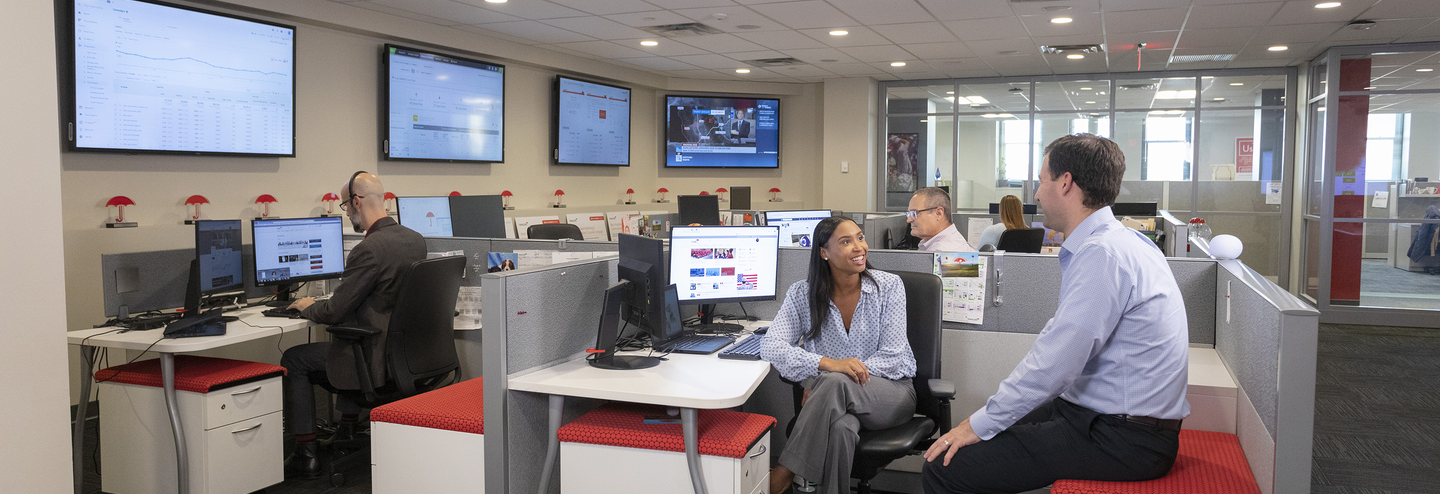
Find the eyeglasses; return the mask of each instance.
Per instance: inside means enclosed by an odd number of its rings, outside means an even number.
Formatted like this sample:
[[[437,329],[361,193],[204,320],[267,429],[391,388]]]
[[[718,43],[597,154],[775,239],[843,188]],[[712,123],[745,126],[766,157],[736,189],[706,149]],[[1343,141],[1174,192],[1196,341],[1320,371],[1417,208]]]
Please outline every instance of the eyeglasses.
[[[362,195],[350,194],[350,199],[347,200],[339,204],[340,209],[343,211],[348,211],[348,205],[356,199],[366,197]]]
[[[938,206],[940,207],[935,207],[918,210],[907,210],[906,215],[907,219],[914,219],[919,213],[937,209],[941,209],[945,206]]]

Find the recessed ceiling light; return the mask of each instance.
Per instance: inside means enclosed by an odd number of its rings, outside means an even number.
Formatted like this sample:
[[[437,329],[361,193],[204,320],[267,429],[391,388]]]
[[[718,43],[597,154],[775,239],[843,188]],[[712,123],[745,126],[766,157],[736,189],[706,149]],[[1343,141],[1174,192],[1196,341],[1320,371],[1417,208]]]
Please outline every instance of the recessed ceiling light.
[[[844,36],[849,34],[849,32],[845,30],[833,30],[828,33],[833,36]]]
[[[1423,68],[1421,69],[1417,69],[1417,72],[1430,72],[1434,70],[1435,69],[1427,68]]]
[[[1089,87],[1088,87],[1081,87],[1080,90],[1085,91],[1089,91],[1093,89]]]
[[[892,62],[889,64],[893,67],[901,67],[906,66],[906,62]]]
[[[505,3],[509,0],[486,0],[487,3]]]
[[[1050,22],[1057,24],[1062,24],[1069,23],[1073,22],[1073,19],[1069,17],[1055,17],[1057,18],[1052,18]]]
[[[1323,2],[1315,5],[1314,8],[1321,9],[1326,9],[1335,8],[1341,6],[1341,2]]]
[[[658,41],[648,40],[647,40],[639,42],[643,46],[656,46],[659,44]]]
[[[1081,59],[1085,58],[1083,54],[1077,54],[1070,54],[1065,58],[1075,60]]]
[[[923,123],[928,122],[928,119],[922,119],[919,121]]]
[[[989,104],[988,100],[982,97],[977,95],[978,96],[971,96],[964,98],[970,102],[968,103],[975,104]]]
[[[1235,82],[1237,83],[1230,83],[1231,86],[1242,86],[1245,84],[1243,83]]]
[[[745,74],[751,73],[750,69],[741,68],[735,70],[736,73]]]
[[[1099,115],[1099,113],[1095,112],[1091,112],[1090,115]]]
[[[1270,51],[1283,51],[1288,50],[1288,46],[1280,45],[1276,45],[1278,46],[1272,46],[1267,49]]]
[[[1223,101],[1226,99],[1222,97],[1216,97],[1212,99],[1214,100],[1212,101]]]

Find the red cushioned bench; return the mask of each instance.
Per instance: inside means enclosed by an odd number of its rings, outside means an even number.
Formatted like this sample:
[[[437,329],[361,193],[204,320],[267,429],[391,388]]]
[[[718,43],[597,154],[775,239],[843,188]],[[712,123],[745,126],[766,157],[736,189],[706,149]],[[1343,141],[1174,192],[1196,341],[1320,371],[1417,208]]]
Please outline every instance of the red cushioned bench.
[[[286,369],[265,363],[187,355],[175,356],[176,406],[186,440],[191,492],[252,492],[283,481],[283,395],[281,379]],[[160,361],[156,358],[98,370],[94,375],[99,388],[101,457],[106,472],[119,472],[102,476],[102,491],[120,494],[174,491],[177,484],[174,441],[163,394]]]
[[[610,402],[586,414],[561,428],[558,436],[561,442],[560,466],[561,492],[584,492],[588,494],[654,492],[689,492],[693,489],[684,453],[683,433],[681,424],[645,424],[646,416],[668,416],[664,407]],[[773,417],[726,410],[698,410],[698,447],[708,492],[748,494],[768,489],[770,431],[777,422]]]
[[[1190,430],[1181,430],[1179,449],[1175,464],[1167,475],[1156,480],[1137,482],[1115,482],[1072,480],[1057,481],[1051,486],[1050,494],[1260,494],[1260,489],[1249,467],[1236,435],[1226,433]]]
[[[451,492],[484,493],[484,415],[483,378],[475,378],[374,408],[370,413],[372,441],[372,488],[375,493],[444,493]]]

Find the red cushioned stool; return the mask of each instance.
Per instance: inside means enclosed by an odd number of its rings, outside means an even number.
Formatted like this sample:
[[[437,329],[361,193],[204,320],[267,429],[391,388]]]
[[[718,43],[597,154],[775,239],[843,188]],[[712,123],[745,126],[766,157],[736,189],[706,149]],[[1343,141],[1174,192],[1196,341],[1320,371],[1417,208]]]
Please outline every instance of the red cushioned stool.
[[[1236,435],[1226,433],[1190,430],[1181,430],[1179,438],[1180,443],[1176,462],[1168,474],[1158,479],[1140,482],[1114,482],[1071,480],[1059,480],[1051,486],[1050,494],[1260,494],[1260,489],[1249,467]]]
[[[561,442],[561,492],[611,493],[658,492],[690,492],[692,488],[689,470],[685,459],[682,426],[678,424],[645,424],[645,416],[668,416],[664,407],[632,404],[610,403],[593,410],[561,428],[558,435]],[[698,446],[708,493],[763,494],[768,488],[770,431],[777,422],[773,417],[726,410],[698,410]]]
[[[451,492],[484,493],[484,417],[483,378],[475,378],[374,408],[370,413],[372,450],[371,457],[374,493],[446,493]]]
[[[256,362],[185,355],[175,356],[176,404],[186,442],[191,493],[253,492],[283,481],[283,367]],[[175,467],[175,445],[161,385],[160,360],[152,359],[95,371],[101,404],[100,433],[102,462],[108,475],[102,475],[102,490],[113,494],[175,492],[177,485]]]

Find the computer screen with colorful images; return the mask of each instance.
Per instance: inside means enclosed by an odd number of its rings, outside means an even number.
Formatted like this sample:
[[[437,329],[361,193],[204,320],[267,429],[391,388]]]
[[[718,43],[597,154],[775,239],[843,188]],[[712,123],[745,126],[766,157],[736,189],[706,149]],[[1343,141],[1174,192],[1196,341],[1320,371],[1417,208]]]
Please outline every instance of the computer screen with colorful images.
[[[811,247],[810,241],[816,225],[822,220],[833,215],[830,210],[803,210],[799,211],[764,211],[766,225],[780,227],[779,240],[780,246],[791,247]]]
[[[680,303],[687,304],[771,300],[775,298],[778,283],[777,268],[779,228],[772,226],[743,227],[739,226],[719,226],[715,227],[673,227],[671,233],[670,282],[677,287]]]
[[[263,220],[252,221],[252,235],[255,252],[255,286],[287,285],[309,281],[340,278],[344,271],[343,225],[344,219],[337,217]],[[286,289],[277,290],[280,300],[286,300]]]

